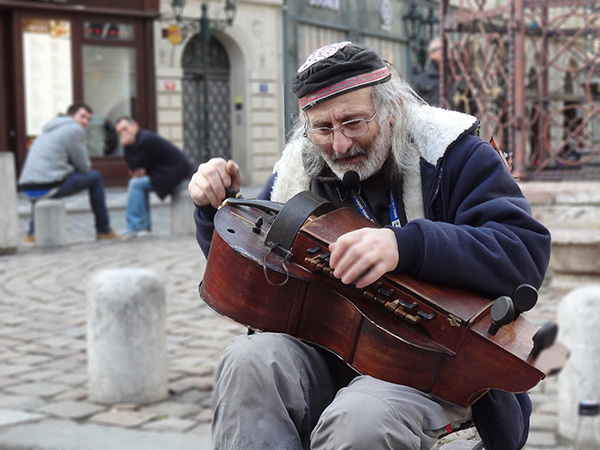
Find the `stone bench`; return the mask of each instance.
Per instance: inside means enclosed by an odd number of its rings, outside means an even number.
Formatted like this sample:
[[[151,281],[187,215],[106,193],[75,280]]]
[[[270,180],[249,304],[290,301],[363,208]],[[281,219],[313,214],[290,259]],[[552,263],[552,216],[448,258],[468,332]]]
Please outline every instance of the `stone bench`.
[[[140,268],[105,269],[96,273],[89,283],[87,290],[87,345],[88,367],[88,396],[90,400],[108,404],[121,403],[146,404],[162,400],[168,396],[167,358],[166,353],[166,309],[165,288],[155,273],[149,270]]]
[[[62,200],[56,199],[43,199],[35,201],[34,209],[35,225],[35,245],[42,247],[51,247],[64,245],[67,241],[66,224],[66,207]]]
[[[170,208],[171,226],[171,235],[180,235],[195,234],[196,229],[193,214],[195,207],[187,189],[187,184],[174,191],[171,197]]]
[[[0,255],[15,253],[17,250],[19,239],[18,213],[14,155],[10,152],[0,152],[0,192],[3,192],[0,196]]]
[[[591,284],[571,291],[559,302],[557,313],[559,329],[558,340],[564,344],[570,351],[570,357],[563,369],[559,374],[558,405],[558,428],[559,434],[572,442],[576,434],[578,417],[577,404],[583,400],[597,400],[600,381],[600,372],[598,362],[598,354],[600,350],[600,329],[598,325],[600,318],[600,284]]]

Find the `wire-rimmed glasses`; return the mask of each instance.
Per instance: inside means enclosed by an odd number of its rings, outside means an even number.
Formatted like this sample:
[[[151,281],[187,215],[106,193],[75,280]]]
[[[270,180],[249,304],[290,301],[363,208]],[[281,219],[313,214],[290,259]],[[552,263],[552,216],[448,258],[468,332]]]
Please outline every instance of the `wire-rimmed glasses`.
[[[333,141],[335,130],[339,130],[345,136],[349,138],[355,138],[365,135],[369,130],[369,123],[373,121],[379,110],[376,110],[374,114],[368,119],[361,118],[349,120],[342,123],[336,127],[319,127],[305,130],[304,136],[316,145],[324,145]]]

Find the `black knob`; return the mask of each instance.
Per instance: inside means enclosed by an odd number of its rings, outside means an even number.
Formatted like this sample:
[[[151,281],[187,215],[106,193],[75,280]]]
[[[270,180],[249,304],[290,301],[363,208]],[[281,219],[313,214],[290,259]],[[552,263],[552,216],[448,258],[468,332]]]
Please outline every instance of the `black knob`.
[[[507,296],[501,296],[496,299],[493,304],[490,311],[491,322],[492,322],[488,330],[488,334],[495,335],[501,326],[507,325],[513,321],[515,317],[515,310],[513,302],[511,298]]]
[[[538,299],[538,291],[532,286],[528,284],[520,284],[515,290],[512,296],[512,298],[516,313],[517,317],[520,313],[531,310],[536,304]]]
[[[558,331],[558,325],[554,323],[548,322],[541,327],[534,335],[532,339],[534,343],[533,349],[530,354],[530,358],[537,358],[537,357],[541,351],[553,345],[555,341]]]
[[[262,228],[263,222],[263,218],[259,216],[254,223],[254,225],[252,229],[253,232],[257,234],[260,234]]]

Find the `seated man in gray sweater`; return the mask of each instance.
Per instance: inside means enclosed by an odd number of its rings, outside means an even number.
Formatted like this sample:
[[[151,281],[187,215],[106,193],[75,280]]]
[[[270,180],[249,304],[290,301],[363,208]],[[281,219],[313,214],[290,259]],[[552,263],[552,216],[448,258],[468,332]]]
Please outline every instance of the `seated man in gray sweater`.
[[[85,145],[85,130],[93,112],[89,106],[83,103],[73,103],[67,110],[66,115],[60,115],[52,119],[46,124],[29,149],[18,183],[21,191],[30,198],[60,198],[88,189],[90,202],[95,218],[96,238],[100,240],[120,238],[110,226],[110,221],[106,205],[104,186],[101,174],[95,170],[91,170],[91,161]],[[33,242],[34,238],[33,206],[27,241]]]

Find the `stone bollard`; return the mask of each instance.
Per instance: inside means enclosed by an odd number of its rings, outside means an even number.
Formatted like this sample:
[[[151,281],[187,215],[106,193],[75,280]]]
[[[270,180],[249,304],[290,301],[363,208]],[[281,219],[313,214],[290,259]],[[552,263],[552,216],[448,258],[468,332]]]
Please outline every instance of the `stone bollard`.
[[[166,346],[165,291],[164,286],[153,272],[146,269],[124,268],[100,271],[90,281],[87,293],[88,394],[90,400],[108,404],[121,403],[145,404],[165,399],[168,393]]]
[[[559,374],[558,415],[559,434],[570,440],[574,440],[578,416],[578,401],[587,399],[600,400],[600,357],[600,326],[600,284],[595,284],[576,289],[567,294],[560,302],[557,313],[559,329],[558,339],[570,350],[570,357],[563,369]]]
[[[17,251],[19,240],[19,227],[16,184],[14,155],[10,152],[0,152],[0,194],[0,212],[0,255],[14,253]]]
[[[43,199],[36,201],[34,214],[35,220],[35,246],[48,247],[64,245],[67,241],[66,226],[66,209],[64,204],[61,200],[55,199]]]
[[[171,212],[171,235],[177,235],[194,234],[196,230],[193,216],[194,208],[193,202],[187,190],[188,189],[179,189],[174,192],[171,197],[170,214]]]

